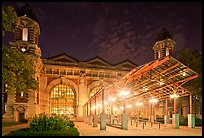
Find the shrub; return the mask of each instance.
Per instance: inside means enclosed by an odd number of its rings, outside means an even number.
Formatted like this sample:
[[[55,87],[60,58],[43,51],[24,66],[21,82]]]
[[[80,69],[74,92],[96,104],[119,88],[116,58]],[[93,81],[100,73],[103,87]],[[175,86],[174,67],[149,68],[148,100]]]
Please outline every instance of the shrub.
[[[182,126],[188,126],[188,118],[187,117],[185,118],[178,123]],[[202,119],[196,118],[195,119],[195,126],[202,126]]]
[[[72,123],[69,122],[69,118],[60,116],[61,115],[57,115],[53,117],[48,117],[44,114],[40,114],[38,118],[36,115],[35,115],[31,121],[30,124],[30,129],[33,131],[43,131],[56,130],[61,131],[59,130],[67,129],[71,126],[74,126],[72,121]]]
[[[75,128],[70,128],[65,131],[66,130],[60,131],[55,130],[53,131],[33,131],[28,128],[24,129],[21,129],[16,131],[12,131],[12,132],[4,136],[79,136],[79,133],[77,129]]]
[[[188,126],[188,118],[186,117],[184,118],[183,118],[179,121],[179,125],[184,126]]]
[[[196,118],[195,121],[195,125],[198,126],[202,126],[202,119],[198,118]]]
[[[76,126],[75,125],[73,121],[69,121],[68,126],[72,127]]]

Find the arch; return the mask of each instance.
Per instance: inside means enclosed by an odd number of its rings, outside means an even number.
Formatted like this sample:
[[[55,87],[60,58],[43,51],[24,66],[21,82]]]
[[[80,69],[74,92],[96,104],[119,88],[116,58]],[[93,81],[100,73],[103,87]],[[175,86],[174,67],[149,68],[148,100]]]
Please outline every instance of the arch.
[[[52,89],[50,95],[50,113],[51,115],[56,113],[59,114],[76,115],[76,93],[73,88],[72,86],[68,85],[60,84],[56,84]]]
[[[23,30],[22,37],[23,42],[24,41],[28,41],[28,28],[23,28],[22,32]]]
[[[100,81],[96,81],[90,84],[87,89],[88,94],[88,96],[90,92],[94,87],[99,86],[101,85],[101,81],[99,80]],[[104,82],[103,80],[102,85],[108,85],[109,83],[105,81]]]
[[[48,84],[46,92],[47,91],[49,94],[51,91],[51,90],[55,85],[60,84],[71,85],[74,89],[76,93],[77,96],[78,94],[78,86],[72,81],[68,79],[62,78],[58,78],[60,79],[56,79],[52,81]]]
[[[74,101],[76,101],[75,106],[79,105],[78,104],[78,86],[72,81],[68,79],[64,78],[58,78],[60,79],[56,79],[50,82],[47,87],[46,92],[47,92],[49,96],[48,100],[49,98],[49,103],[50,105],[50,96],[52,88],[55,87],[55,86],[60,84],[67,85],[71,86],[75,92],[76,95],[75,96],[76,100]],[[77,111],[75,110],[77,110],[75,107],[74,111],[75,109],[74,113],[75,111],[74,115],[78,114],[76,113]],[[51,107],[49,104],[50,108],[49,106],[49,111]]]

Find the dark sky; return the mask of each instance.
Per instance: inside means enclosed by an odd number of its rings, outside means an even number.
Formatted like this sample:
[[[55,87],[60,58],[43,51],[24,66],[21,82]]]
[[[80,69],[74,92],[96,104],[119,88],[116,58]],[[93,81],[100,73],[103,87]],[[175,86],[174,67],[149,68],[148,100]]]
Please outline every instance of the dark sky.
[[[164,2],[160,3],[156,2],[149,3],[151,2],[140,3],[136,2],[120,3],[102,3],[97,2],[93,3],[83,2],[78,2],[74,3],[68,2],[31,2],[29,3],[36,13],[40,25],[41,33],[39,39],[39,46],[42,51],[42,57],[51,57],[62,53],[66,53],[71,56],[81,61],[83,61],[98,56],[113,64],[120,62],[126,59],[128,59],[139,65],[140,65],[153,60],[153,52],[152,48],[156,37],[163,27],[173,34],[173,37],[176,42],[175,50],[176,54],[186,48],[202,50],[202,2]],[[6,3],[14,6],[15,8],[24,6],[24,3],[20,2],[13,2],[11,3]],[[7,41],[9,39],[4,37],[3,42]]]

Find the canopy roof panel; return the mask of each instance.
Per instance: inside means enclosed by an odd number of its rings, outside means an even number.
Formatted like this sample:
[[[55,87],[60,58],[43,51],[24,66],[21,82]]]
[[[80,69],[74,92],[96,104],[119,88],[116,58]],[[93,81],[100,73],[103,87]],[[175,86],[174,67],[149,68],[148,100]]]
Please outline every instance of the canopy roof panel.
[[[101,89],[101,90],[92,97],[90,98],[88,102],[97,96],[101,96],[102,89],[104,89],[105,94],[106,96],[117,97],[119,92],[120,91],[124,89],[128,90],[129,91],[129,95],[124,98],[129,99],[134,99],[137,97],[148,100],[150,98],[154,98],[163,99],[170,98],[171,93],[172,94],[176,94],[180,96],[180,97],[189,95],[191,93],[190,92],[182,87],[183,84],[199,76],[198,75],[195,71],[194,71],[176,59],[171,56],[166,56],[164,58],[152,61],[143,65],[136,67],[115,83],[107,86]]]

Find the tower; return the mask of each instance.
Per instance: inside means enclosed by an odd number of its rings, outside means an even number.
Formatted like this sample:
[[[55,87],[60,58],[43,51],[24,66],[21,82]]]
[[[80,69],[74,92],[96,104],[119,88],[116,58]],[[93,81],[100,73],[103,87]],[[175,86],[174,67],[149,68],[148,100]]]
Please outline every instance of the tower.
[[[38,85],[37,89],[33,90],[29,90],[28,102],[26,103],[22,103],[16,102],[15,98],[14,100],[13,108],[14,110],[14,120],[18,122],[19,114],[18,108],[23,106],[24,109],[22,111],[25,119],[31,119],[32,115],[34,114],[38,114],[40,110],[40,104],[39,100],[40,94],[40,75],[43,65],[41,58],[41,50],[38,43],[38,39],[40,34],[40,27],[37,20],[34,12],[30,5],[26,4],[21,8],[16,10],[17,14],[17,20],[15,26],[14,39],[10,44],[11,48],[22,52],[26,54],[32,58],[33,62],[33,66],[35,70],[35,72],[34,76],[33,76],[38,83]]]
[[[174,47],[176,43],[173,39],[172,33],[171,35],[165,28],[162,28],[162,29],[158,36],[155,40],[155,43],[153,47],[154,52],[154,56],[155,60],[158,59],[162,58],[169,55],[173,55],[174,51]]]
[[[11,48],[14,49],[21,50],[21,51],[32,55],[41,56],[41,50],[38,46],[38,40],[40,33],[40,28],[38,23],[34,12],[30,6],[31,5],[26,4],[26,5],[18,10],[17,11],[17,20],[15,26],[15,34],[13,42],[10,42]]]

